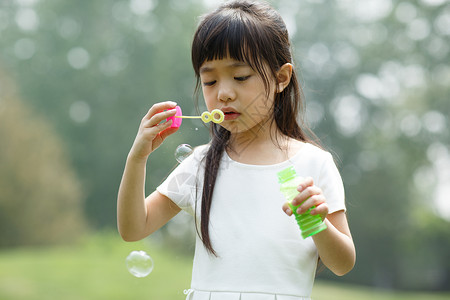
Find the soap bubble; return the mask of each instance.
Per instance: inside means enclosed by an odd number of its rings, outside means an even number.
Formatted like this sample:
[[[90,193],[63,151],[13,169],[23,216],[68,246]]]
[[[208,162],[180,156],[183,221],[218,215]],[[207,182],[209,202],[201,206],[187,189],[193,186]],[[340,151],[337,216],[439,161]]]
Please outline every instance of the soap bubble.
[[[126,261],[126,265],[129,272],[134,276],[140,278],[145,277],[151,273],[154,267],[152,258],[144,251],[133,251],[127,256]]]
[[[193,152],[193,148],[190,145],[186,144],[182,144],[178,146],[175,151],[175,156],[176,160],[180,163],[189,156]]]

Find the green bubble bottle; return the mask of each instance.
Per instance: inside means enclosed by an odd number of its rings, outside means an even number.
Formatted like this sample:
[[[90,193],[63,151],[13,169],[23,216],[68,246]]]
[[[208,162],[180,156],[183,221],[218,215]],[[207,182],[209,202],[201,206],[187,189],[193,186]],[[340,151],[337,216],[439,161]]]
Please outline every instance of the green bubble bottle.
[[[320,215],[311,215],[310,211],[316,207],[312,207],[306,212],[302,214],[298,214],[297,210],[300,205],[296,206],[292,206],[291,202],[295,196],[299,194],[297,188],[302,181],[302,178],[297,175],[292,165],[291,166],[277,173],[278,179],[280,186],[280,190],[285,197],[291,209],[300,228],[303,239],[325,230],[327,227],[323,221]]]

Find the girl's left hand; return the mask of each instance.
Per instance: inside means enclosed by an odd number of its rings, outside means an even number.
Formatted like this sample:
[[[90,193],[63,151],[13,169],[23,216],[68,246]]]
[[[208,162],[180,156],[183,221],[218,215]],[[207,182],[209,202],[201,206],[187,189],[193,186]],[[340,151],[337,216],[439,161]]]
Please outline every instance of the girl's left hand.
[[[311,215],[320,215],[323,221],[327,216],[329,211],[327,203],[322,191],[319,187],[315,186],[312,178],[308,177],[299,185],[297,189],[300,193],[292,200],[291,205],[296,206],[300,205],[297,209],[297,213],[300,214],[307,212],[312,206],[316,207],[311,211]],[[287,215],[291,216],[293,213],[288,203],[285,203],[282,208]]]

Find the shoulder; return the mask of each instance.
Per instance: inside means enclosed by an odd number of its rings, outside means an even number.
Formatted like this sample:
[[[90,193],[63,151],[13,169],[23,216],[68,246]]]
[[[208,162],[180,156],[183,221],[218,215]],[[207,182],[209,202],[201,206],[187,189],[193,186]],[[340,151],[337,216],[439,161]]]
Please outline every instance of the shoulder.
[[[302,143],[302,145],[296,153],[290,160],[299,170],[303,169],[315,174],[318,176],[323,172],[327,172],[327,170],[337,168],[335,161],[331,153],[324,149],[320,147],[310,143]]]
[[[206,153],[209,148],[209,144],[202,144],[204,145],[200,145],[193,148],[193,154],[201,155],[204,152],[205,155]]]
[[[309,143],[305,143],[306,148],[304,149],[308,152],[314,155],[319,157],[328,158],[332,157],[331,153],[328,151],[316,145]]]
[[[193,156],[196,160],[200,160],[201,161],[206,155],[209,149],[210,145],[211,144],[204,144],[195,147],[191,156]]]
[[[297,153],[300,151],[307,150],[305,151],[319,155],[326,155],[330,153],[322,147],[311,142],[307,142],[299,140],[293,138],[289,138],[287,142],[288,148],[290,153]]]
[[[202,164],[207,153],[209,148],[209,144],[203,144],[205,145],[200,145],[195,147],[190,154],[186,158],[181,161],[177,168],[177,169],[186,170],[196,170],[196,167]]]
[[[333,158],[330,152],[318,146],[311,143],[307,142],[296,141],[296,142],[292,144],[291,148],[295,154],[295,156],[298,156],[304,158],[310,158],[316,159],[320,161],[333,159]]]

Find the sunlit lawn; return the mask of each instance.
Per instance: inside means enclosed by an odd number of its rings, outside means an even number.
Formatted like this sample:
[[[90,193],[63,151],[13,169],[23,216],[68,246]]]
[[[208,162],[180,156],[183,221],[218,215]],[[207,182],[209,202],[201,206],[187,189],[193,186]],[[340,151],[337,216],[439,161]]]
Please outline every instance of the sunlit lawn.
[[[85,240],[81,245],[72,248],[60,247],[32,250],[30,249],[0,252],[0,299],[4,300],[39,299],[59,299],[63,300],[88,299],[98,300],[105,299],[184,299],[183,290],[189,288],[191,268],[191,262],[187,259],[160,249],[143,242],[133,243],[125,243],[115,234],[106,234]],[[135,278],[126,270],[125,259],[132,250],[143,250],[151,255],[155,263],[153,272],[145,278]]]
[[[183,290],[189,288],[191,268],[191,258],[187,258],[162,248],[153,243],[125,243],[114,233],[92,236],[76,246],[18,250],[8,251],[4,250],[0,252],[0,299],[4,300],[43,299],[82,300],[146,299],[169,300],[184,299]],[[321,300],[329,299],[333,300],[350,299],[416,300],[423,299],[450,299],[450,293],[444,294],[425,294],[382,291],[353,286],[344,286],[321,282],[317,282],[313,293],[314,299]],[[154,271],[146,278],[136,278],[129,274],[125,266],[125,258],[133,250],[144,250],[151,255],[155,263]]]

